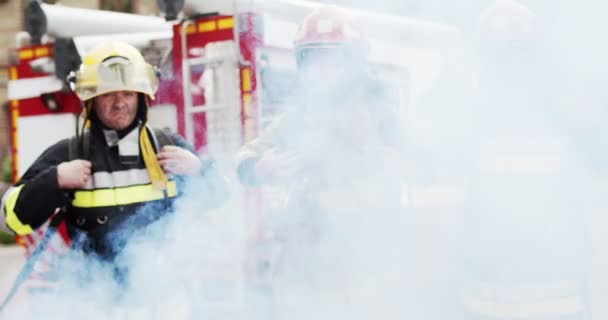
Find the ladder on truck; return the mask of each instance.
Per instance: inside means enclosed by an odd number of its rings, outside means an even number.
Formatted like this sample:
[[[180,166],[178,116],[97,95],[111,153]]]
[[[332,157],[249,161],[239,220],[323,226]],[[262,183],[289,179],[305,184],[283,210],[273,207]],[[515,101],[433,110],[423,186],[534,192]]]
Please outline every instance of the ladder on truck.
[[[182,72],[184,111],[185,138],[192,143],[196,140],[196,123],[194,116],[198,114],[204,114],[206,123],[205,138],[205,153],[220,159],[227,159],[234,156],[244,141],[244,134],[242,110],[242,95],[240,73],[240,67],[250,65],[248,61],[242,60],[238,40],[238,35],[235,34],[234,39],[207,43],[202,50],[203,54],[198,57],[190,58],[188,52],[188,44],[185,30],[195,22],[187,21],[183,23],[181,35],[182,57]],[[201,105],[193,105],[192,80],[196,81],[197,85],[204,90],[205,103]],[[193,67],[203,69],[203,73],[200,79],[192,79],[192,72]]]
[[[208,42],[203,48],[196,48],[203,53],[197,57],[191,57],[189,52],[195,44],[188,44],[187,31],[191,27],[200,28],[200,22],[189,20],[182,24],[180,33],[181,41],[183,111],[182,115],[184,124],[185,138],[194,145],[198,138],[197,125],[203,125],[194,118],[203,114],[206,127],[204,131],[204,150],[195,151],[213,156],[218,166],[231,165],[234,157],[244,142],[243,99],[242,68],[252,64],[242,58],[236,25],[233,27],[234,37],[228,40]],[[235,228],[243,231],[240,239],[229,239],[235,243],[225,244],[236,249],[231,251],[240,253],[210,258],[211,263],[201,272],[203,276],[200,296],[203,301],[198,301],[207,314],[225,318],[242,319],[246,318],[246,280],[243,272],[244,248],[240,247],[246,242],[246,232],[242,225],[243,221],[234,221]],[[200,105],[193,105],[193,82],[204,91],[204,103]],[[202,74],[199,79],[192,79],[193,68],[202,69]],[[236,20],[236,15],[231,18]]]

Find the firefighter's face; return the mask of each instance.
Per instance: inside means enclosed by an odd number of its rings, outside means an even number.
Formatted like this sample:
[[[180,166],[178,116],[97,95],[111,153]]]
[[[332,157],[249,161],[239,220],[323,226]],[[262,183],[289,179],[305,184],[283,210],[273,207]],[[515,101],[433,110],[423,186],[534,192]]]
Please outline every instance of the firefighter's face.
[[[117,130],[121,130],[126,128],[134,121],[137,114],[138,100],[138,93],[131,91],[119,91],[117,92],[112,92],[100,95],[94,98],[95,100],[94,109],[100,121],[106,126],[111,129]]]
[[[298,66],[302,77],[308,80],[316,82],[321,82],[326,86],[334,83],[340,81],[346,70],[346,62],[345,51],[338,48],[313,48],[309,49],[305,49],[300,51],[297,58]]]

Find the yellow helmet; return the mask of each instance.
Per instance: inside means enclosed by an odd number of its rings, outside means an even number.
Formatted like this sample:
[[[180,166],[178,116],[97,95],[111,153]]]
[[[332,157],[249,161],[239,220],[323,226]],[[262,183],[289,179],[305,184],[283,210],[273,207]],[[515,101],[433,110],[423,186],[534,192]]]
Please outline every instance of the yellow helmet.
[[[133,91],[142,93],[147,95],[150,99],[154,99],[158,86],[158,79],[154,67],[146,62],[140,52],[134,47],[128,44],[119,42],[107,42],[99,45],[90,50],[83,58],[80,68],[75,74],[73,89],[82,102],[105,93],[119,91]]]

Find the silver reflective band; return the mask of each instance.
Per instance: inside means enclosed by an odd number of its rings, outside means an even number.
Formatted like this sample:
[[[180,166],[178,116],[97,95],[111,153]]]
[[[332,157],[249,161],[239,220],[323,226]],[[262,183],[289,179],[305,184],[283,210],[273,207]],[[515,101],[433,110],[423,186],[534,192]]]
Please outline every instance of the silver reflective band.
[[[104,189],[126,187],[136,185],[150,184],[150,178],[147,169],[132,169],[130,170],[112,172],[95,172],[82,189],[83,190]]]
[[[3,209],[1,214],[0,212],[0,231],[7,234],[11,235],[15,235],[15,233],[7,226],[6,221],[4,210]]]
[[[0,231],[12,235],[16,234],[8,227],[6,220],[6,210],[5,212],[6,199],[14,187],[10,187],[12,188],[7,189],[2,197],[0,204]]]

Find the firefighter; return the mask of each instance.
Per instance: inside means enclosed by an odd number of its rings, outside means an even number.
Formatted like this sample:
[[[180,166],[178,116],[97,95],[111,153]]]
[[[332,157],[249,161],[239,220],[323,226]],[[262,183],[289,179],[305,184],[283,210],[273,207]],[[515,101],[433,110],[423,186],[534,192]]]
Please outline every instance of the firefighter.
[[[462,287],[458,295],[464,319],[585,319],[589,317],[586,271],[589,267],[589,245],[587,241],[585,185],[562,128],[556,120],[563,115],[555,103],[554,92],[547,88],[549,77],[547,71],[559,66],[550,65],[552,52],[544,48],[545,40],[541,35],[536,14],[516,1],[500,0],[484,11],[480,17],[480,90],[473,133],[468,143],[472,146],[471,162],[476,166],[468,178],[468,188],[465,202],[466,214],[462,222]]]
[[[242,182],[247,185],[255,185],[267,182],[274,182],[292,172],[289,163],[293,163],[293,155],[277,152],[276,148],[268,147],[271,139],[273,144],[288,142],[296,145],[298,132],[311,139],[327,133],[315,129],[331,128],[336,129],[333,133],[340,135],[346,133],[339,130],[348,127],[350,121],[361,120],[360,117],[370,117],[369,121],[361,121],[362,129],[367,125],[373,126],[373,130],[359,130],[367,133],[375,131],[375,135],[369,136],[358,135],[351,130],[346,132],[350,138],[359,139],[358,144],[370,139],[377,138],[387,145],[397,145],[399,136],[398,127],[393,121],[398,111],[394,103],[388,102],[388,95],[381,83],[371,74],[368,61],[369,44],[360,32],[349,15],[334,7],[324,7],[309,15],[300,26],[294,42],[299,85],[292,101],[296,101],[297,107],[289,107],[271,124],[262,137],[246,145],[240,152],[238,172]]]
[[[63,140],[48,148],[31,166],[17,183],[2,197],[2,213],[0,217],[0,229],[11,234],[26,235],[42,225],[56,212],[62,212],[73,246],[104,261],[111,261],[120,252],[126,236],[158,219],[172,210],[172,205],[182,192],[187,177],[205,177],[213,180],[213,186],[221,189],[223,180],[214,169],[211,160],[201,160],[179,135],[150,128],[147,124],[148,105],[155,97],[158,85],[157,74],[153,66],[148,64],[137,49],[125,43],[109,42],[98,45],[87,53],[73,80],[73,88],[83,104],[84,124],[82,132],[75,137]]]
[[[280,244],[280,264],[274,268],[277,273],[274,283],[274,300],[278,318],[352,317],[358,306],[371,305],[375,307],[362,310],[368,318],[397,307],[395,290],[400,287],[398,278],[382,277],[400,268],[401,249],[385,251],[403,235],[400,197],[402,169],[396,146],[398,127],[395,121],[396,109],[387,96],[383,86],[371,73],[368,59],[369,45],[350,16],[334,7],[323,7],[306,17],[300,27],[294,43],[299,86],[280,116],[255,140],[244,146],[239,154],[238,173],[243,184],[253,187],[263,186],[285,190],[281,196],[264,193],[268,197],[274,196],[284,199],[281,206],[272,212],[266,212],[271,232]],[[370,294],[380,287],[387,296]],[[369,301],[355,302],[367,293]]]

